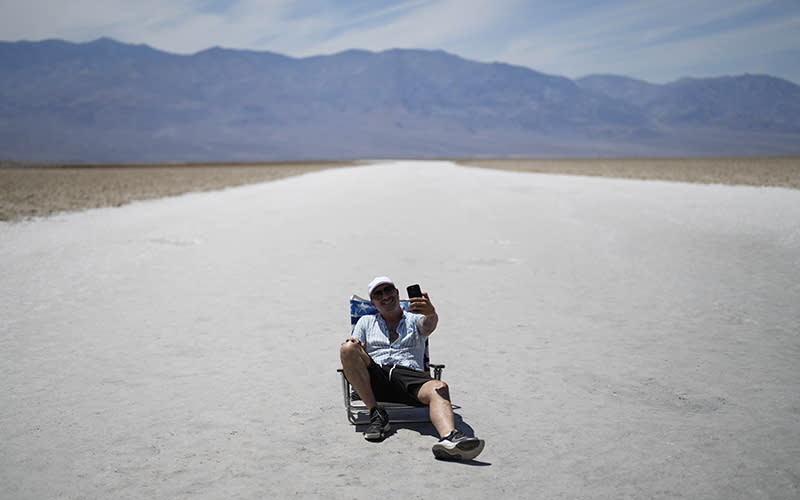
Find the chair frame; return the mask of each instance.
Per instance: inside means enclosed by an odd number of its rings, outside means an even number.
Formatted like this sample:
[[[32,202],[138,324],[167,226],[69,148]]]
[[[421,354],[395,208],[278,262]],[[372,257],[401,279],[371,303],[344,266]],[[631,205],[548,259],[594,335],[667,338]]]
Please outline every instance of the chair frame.
[[[384,408],[390,415],[390,421],[397,423],[421,423],[430,421],[428,406],[424,405],[412,405],[401,403],[379,401],[378,404]],[[369,412],[366,406],[354,390],[346,377],[342,368],[337,370],[341,375],[343,397],[345,409],[348,421],[352,424],[356,425],[368,423]],[[433,378],[441,381],[441,374],[446,365],[443,364],[429,364],[434,372]]]

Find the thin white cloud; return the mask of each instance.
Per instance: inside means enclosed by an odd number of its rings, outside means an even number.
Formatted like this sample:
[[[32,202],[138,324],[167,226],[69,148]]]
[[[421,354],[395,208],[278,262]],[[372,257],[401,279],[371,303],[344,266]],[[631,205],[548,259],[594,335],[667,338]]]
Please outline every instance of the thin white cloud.
[[[681,72],[678,76],[710,76],[721,72],[728,73],[761,72],[761,65],[751,65],[760,58],[768,56],[771,52],[796,48],[790,41],[800,29],[800,15],[774,20],[768,23],[711,34],[688,40],[677,41],[664,46],[660,51],[663,73],[672,75]],[[738,61],[752,61],[743,69]],[[735,70],[722,70],[726,68],[739,68]],[[646,52],[641,57],[651,55]]]
[[[731,67],[735,67],[735,59],[743,55],[772,50],[797,48],[798,44],[789,32],[800,30],[800,14],[782,18],[752,26],[731,26],[710,31],[707,27],[744,13],[758,3],[709,2],[701,12],[691,11],[694,2],[665,1],[656,3],[628,4],[606,9],[602,12],[592,11],[535,29],[511,41],[499,55],[502,60],[530,67],[544,72],[576,77],[592,73],[607,73],[626,74],[654,81],[668,81],[684,75],[681,68],[701,68],[704,62],[714,62],[713,68],[721,68],[721,61],[732,62]]]
[[[73,2],[65,2],[46,0],[29,0],[3,2],[0,20],[0,33],[4,39],[26,39],[31,40],[60,37],[80,42],[87,36],[95,38],[97,33],[114,30],[121,26],[132,26],[141,27],[149,21],[174,15],[185,9],[186,1],[166,3],[150,0],[142,0],[136,3],[122,0],[109,0],[105,2],[99,2],[88,0],[77,0]]]
[[[146,43],[158,48],[179,53],[193,53],[214,46],[255,49],[255,39],[271,35],[278,35],[286,24],[283,16],[291,0],[278,0],[266,2],[255,0],[242,0],[222,13],[199,13],[182,5],[181,8],[150,18],[147,23],[136,25],[122,26],[111,35],[127,41]]]
[[[353,48],[365,48],[376,51],[394,48],[408,48],[447,49],[449,45],[454,45],[469,37],[473,37],[502,20],[509,13],[509,8],[520,2],[513,0],[499,0],[492,2],[481,0],[442,0],[435,2],[411,2],[400,9],[397,16],[375,26],[355,26],[352,30],[311,45],[307,46],[300,52],[304,55],[331,53]]]
[[[70,2],[47,0],[29,0],[25,1],[7,1],[0,4],[0,38],[7,40],[36,40],[50,38],[62,38],[78,42],[88,41],[103,36],[108,36],[132,43],[145,43],[170,52],[191,53],[217,44],[246,49],[256,35],[280,26],[282,13],[291,0],[260,1],[256,0],[241,0],[221,14],[199,11],[193,0],[140,0],[133,2],[126,0],[77,0]]]

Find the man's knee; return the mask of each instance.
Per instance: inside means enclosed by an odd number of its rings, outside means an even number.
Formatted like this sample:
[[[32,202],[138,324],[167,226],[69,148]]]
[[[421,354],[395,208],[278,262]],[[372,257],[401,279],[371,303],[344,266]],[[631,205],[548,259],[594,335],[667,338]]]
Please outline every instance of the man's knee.
[[[446,382],[439,380],[435,380],[433,389],[436,393],[442,396],[446,399],[449,399],[449,387]]]
[[[347,341],[341,344],[340,351],[340,357],[343,363],[349,362],[354,362],[358,360],[361,360],[364,352],[362,347],[358,343]]]
[[[340,348],[340,355],[343,359],[347,357],[353,356],[357,354],[357,349],[361,347],[352,342],[343,342]]]
[[[428,397],[432,398],[438,396],[446,400],[450,399],[449,391],[449,387],[446,382],[439,380],[431,380],[425,384],[421,390],[425,394],[420,394],[427,399]]]

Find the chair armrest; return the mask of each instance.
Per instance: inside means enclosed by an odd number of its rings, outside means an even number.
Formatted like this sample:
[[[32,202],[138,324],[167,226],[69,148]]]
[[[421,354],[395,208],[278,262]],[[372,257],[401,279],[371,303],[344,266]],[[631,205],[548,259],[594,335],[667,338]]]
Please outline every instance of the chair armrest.
[[[434,372],[434,379],[439,380],[441,380],[441,375],[442,371],[445,367],[445,365],[443,364],[436,364],[430,363],[429,366]]]

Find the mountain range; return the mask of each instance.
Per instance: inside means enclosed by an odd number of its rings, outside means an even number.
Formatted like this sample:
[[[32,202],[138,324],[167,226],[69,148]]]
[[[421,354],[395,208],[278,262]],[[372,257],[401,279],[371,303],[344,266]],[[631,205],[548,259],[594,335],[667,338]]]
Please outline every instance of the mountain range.
[[[768,75],[745,75],[710,78],[684,78],[668,84],[656,84],[617,75],[593,75],[574,80],[508,64],[475,62],[441,51],[395,49],[376,53],[356,49],[326,56],[294,58],[274,53],[213,48],[185,56],[102,38],[82,45],[54,39],[37,42],[0,42],[0,160],[46,162],[191,162],[433,157],[571,157],[800,155],[800,85]]]

